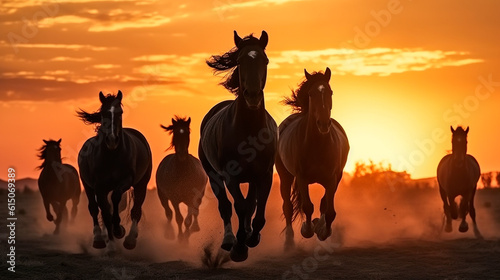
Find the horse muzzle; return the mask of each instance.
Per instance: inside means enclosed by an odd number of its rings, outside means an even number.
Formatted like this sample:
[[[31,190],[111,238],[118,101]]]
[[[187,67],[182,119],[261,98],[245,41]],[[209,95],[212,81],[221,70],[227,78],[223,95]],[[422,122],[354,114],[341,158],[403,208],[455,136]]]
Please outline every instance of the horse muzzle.
[[[322,134],[326,134],[330,132],[330,122],[323,122],[318,120],[316,123],[319,131]]]
[[[117,148],[119,143],[118,138],[110,135],[105,138],[105,143],[108,149],[113,150]]]
[[[261,92],[254,93],[244,92],[245,97],[245,101],[249,109],[254,110],[256,110],[260,108],[263,100],[263,91],[259,91]]]

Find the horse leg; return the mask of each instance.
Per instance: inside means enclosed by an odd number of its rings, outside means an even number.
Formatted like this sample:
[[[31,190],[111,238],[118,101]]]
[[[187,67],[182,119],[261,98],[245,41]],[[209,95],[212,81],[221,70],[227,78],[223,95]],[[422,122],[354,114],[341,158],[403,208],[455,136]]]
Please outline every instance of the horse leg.
[[[195,204],[194,206],[190,207],[188,211],[190,211],[193,216],[193,222],[190,228],[190,232],[196,232],[200,231],[199,223],[198,222],[199,208],[199,204]]]
[[[145,176],[139,183],[135,185],[133,190],[134,192],[134,202],[133,206],[131,210],[131,216],[132,224],[130,228],[128,236],[125,239],[123,245],[125,248],[130,250],[135,248],[136,246],[138,234],[138,229],[137,225],[141,218],[142,214],[142,205],[144,202],[147,190],[147,184],[149,180],[149,176]]]
[[[97,249],[101,249],[106,247],[106,244],[104,239],[102,236],[101,227],[100,229],[98,218],[99,209],[98,206],[96,199],[95,191],[88,186],[84,183],[84,187],[88,200],[88,209],[91,216],[93,220],[93,247]]]
[[[250,183],[250,187],[254,187],[256,189],[257,201],[257,210],[252,225],[253,229],[250,236],[247,241],[247,245],[250,247],[256,247],[260,242],[260,233],[264,226],[266,222],[265,213],[267,202],[271,188],[272,184],[272,170],[267,174],[266,174],[264,179],[257,182]]]
[[[247,234],[247,238],[248,236],[249,238],[252,231],[252,227],[251,225],[252,221],[252,218],[255,212],[256,208],[256,191],[257,189],[255,185],[251,184],[249,184],[249,190],[247,196],[245,200],[247,205],[246,207],[247,211],[245,219],[245,230]]]
[[[306,217],[306,221],[302,225],[301,229],[301,233],[304,238],[310,238],[314,235],[314,231],[313,226],[311,219],[312,214],[314,211],[314,206],[311,201],[308,189],[308,184],[304,180],[297,176],[296,181],[296,186],[295,186],[300,194],[301,200],[301,206],[304,213]]]
[[[116,190],[112,192],[111,198],[113,205],[112,221],[113,227],[113,235],[118,239],[119,239],[123,238],[126,232],[125,233],[125,228],[120,224],[121,220],[120,217],[119,205],[122,197],[122,192],[120,191]]]
[[[97,198],[97,202],[101,211],[102,220],[103,220],[108,235],[108,239],[110,242],[114,242],[113,230],[112,225],[112,217],[110,211],[110,207],[107,194],[104,192],[97,192],[96,196]],[[94,240],[95,242],[95,238],[94,236]]]
[[[477,226],[476,221],[476,214],[474,204],[475,188],[474,190],[469,201],[469,214],[473,222],[473,227],[476,238],[480,239],[484,239]]]
[[[218,200],[218,209],[224,224],[224,235],[222,243],[221,248],[227,251],[230,251],[234,244],[236,240],[232,230],[231,220],[232,212],[232,206],[227,196],[223,181],[221,176],[217,175],[212,175],[216,173],[209,172],[211,173],[206,173],[210,175],[209,177],[210,185],[214,194],[215,194]]]
[[[71,223],[74,223],[77,213],[77,207],[79,203],[80,199],[80,192],[78,192],[72,197],[72,201],[71,218]]]
[[[321,217],[315,228],[315,231],[319,240],[322,241],[326,240],[332,233],[331,226],[336,216],[336,213],[334,207],[334,197],[338,186],[339,180],[335,179],[332,181],[335,183],[325,185],[325,194],[322,200],[322,204],[325,203],[323,207],[325,210],[321,212]]]
[[[47,200],[49,199],[43,198],[43,202],[46,213],[46,217],[49,222],[52,222],[54,220],[50,210],[50,202]]]
[[[55,204],[53,204],[53,206],[56,211],[56,216],[55,223],[56,227],[53,233],[55,235],[59,234],[60,230],[61,224],[63,220],[66,208],[66,201],[62,202],[59,202]]]
[[[460,202],[460,217],[462,220],[459,227],[459,231],[462,232],[467,232],[468,230],[468,225],[466,221],[466,217],[468,213],[468,205],[470,200],[469,197],[471,196],[467,195],[463,195]]]
[[[240,184],[236,182],[230,182],[227,187],[232,196],[234,200],[234,205],[236,213],[238,217],[238,230],[236,236],[236,242],[232,247],[230,254],[231,259],[236,262],[240,262],[246,260],[248,256],[248,248],[245,243],[247,238],[247,234],[245,228],[245,220],[247,216],[247,210],[246,208],[247,204],[245,199],[242,193],[240,188]]]
[[[173,207],[175,212],[175,216],[178,227],[178,239],[180,242],[183,238],[183,234],[182,225],[184,219],[180,211],[178,202],[172,202]]]
[[[443,207],[445,216],[445,220],[444,222],[446,223],[445,230],[447,232],[451,232],[452,230],[452,221],[451,217],[450,206],[448,203],[448,198],[445,191],[439,186],[440,195],[443,202]]]
[[[173,217],[173,213],[169,205],[169,199],[164,195],[159,193],[159,195],[161,203],[165,211],[165,214],[167,219],[167,223],[164,235],[166,239],[171,239],[171,240],[175,238],[174,231],[171,223]]]
[[[280,189],[281,197],[283,201],[282,209],[284,214],[286,224],[285,231],[285,242],[284,247],[285,251],[292,249],[295,246],[294,241],[294,233],[292,225],[293,213],[293,206],[291,200],[291,190],[294,178],[288,171],[285,170],[279,173],[280,177]]]

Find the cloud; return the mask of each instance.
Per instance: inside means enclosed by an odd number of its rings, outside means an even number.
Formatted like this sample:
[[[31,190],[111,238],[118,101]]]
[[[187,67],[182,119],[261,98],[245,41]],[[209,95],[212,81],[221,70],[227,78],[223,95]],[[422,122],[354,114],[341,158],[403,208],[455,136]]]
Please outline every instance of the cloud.
[[[74,44],[63,44],[41,43],[23,43],[21,44],[16,44],[16,47],[21,48],[44,49],[42,48],[49,49],[59,49],[80,50],[84,49],[86,50],[99,51],[103,51],[115,49],[112,47],[107,47],[90,45]],[[0,41],[0,47],[11,47],[11,45],[5,41],[1,40],[3,41]]]
[[[220,3],[223,5],[219,5],[213,8],[214,11],[219,12],[238,8],[261,7],[267,7],[270,5],[280,5],[292,2],[296,2],[305,1],[303,0],[253,0],[249,1],[228,1],[224,3]],[[217,4],[219,2],[213,2]]]
[[[328,49],[307,51],[295,50],[291,50],[269,53],[270,62],[269,69],[277,69],[282,67],[286,64],[290,67],[296,65],[308,65],[315,64],[319,65],[319,69],[323,70],[326,66],[330,67],[334,74],[340,75],[344,75],[371,76],[369,75],[384,76],[411,71],[422,71],[434,68],[465,66],[465,65],[484,62],[484,59],[470,58],[468,52],[433,50],[411,49],[378,48],[364,49],[345,49],[347,48],[335,49]]]

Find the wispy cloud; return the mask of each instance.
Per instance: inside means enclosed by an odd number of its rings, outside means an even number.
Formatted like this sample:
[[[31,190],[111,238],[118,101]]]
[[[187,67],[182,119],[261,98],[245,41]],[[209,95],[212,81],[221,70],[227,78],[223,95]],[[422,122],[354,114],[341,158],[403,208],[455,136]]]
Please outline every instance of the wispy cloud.
[[[219,5],[213,8],[214,11],[218,12],[239,8],[260,7],[266,7],[270,5],[280,5],[292,2],[296,2],[305,1],[303,0],[252,0],[248,1],[228,1],[224,3],[220,3],[223,5]]]
[[[336,75],[345,75],[349,74],[353,75],[364,76],[374,75],[383,76],[411,71],[423,71],[428,69],[455,66],[461,66],[476,63],[480,63],[485,60],[477,58],[469,58],[470,54],[466,52],[434,50],[408,49],[378,48],[364,49],[331,49],[315,50],[309,51],[293,50],[278,52],[271,52],[269,68],[276,69],[283,67],[286,63],[290,67],[296,65],[308,65],[315,64],[319,65],[319,69],[329,66]]]
[[[21,48],[30,48],[35,49],[33,48],[44,49],[62,49],[79,50],[86,49],[84,50],[100,51],[104,51],[113,49],[115,48],[110,47],[96,46],[92,45],[72,44],[57,44],[43,43],[39,44],[33,43],[34,44],[27,43],[23,43],[21,44],[17,44],[16,47]],[[11,45],[5,41],[1,40],[3,41],[0,41],[0,47],[11,47]]]

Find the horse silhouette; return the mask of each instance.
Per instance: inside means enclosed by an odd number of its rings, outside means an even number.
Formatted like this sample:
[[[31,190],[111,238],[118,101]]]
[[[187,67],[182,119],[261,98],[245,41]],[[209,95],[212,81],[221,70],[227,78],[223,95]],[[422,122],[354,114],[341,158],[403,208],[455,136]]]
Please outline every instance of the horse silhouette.
[[[57,141],[51,140],[42,140],[45,144],[38,150],[40,151],[39,158],[45,161],[38,167],[41,171],[38,181],[39,190],[42,196],[44,206],[46,213],[46,217],[48,221],[54,221],[56,226],[54,234],[59,234],[61,223],[64,217],[68,216],[66,205],[67,201],[71,198],[72,202],[71,218],[73,222],[77,213],[77,206],[80,199],[81,187],[77,170],[71,165],[62,163],[61,154],[61,146],[60,148],[61,138]],[[56,216],[55,221],[50,210],[51,204]]]
[[[224,101],[214,106],[204,117],[201,126],[199,149],[199,157],[208,176],[212,190],[219,201],[219,211],[224,223],[224,237],[221,247],[225,250],[230,250],[230,256],[233,261],[244,261],[248,256],[248,246],[253,247],[257,246],[260,241],[260,233],[265,223],[265,208],[272,184],[274,163],[277,140],[277,125],[265,108],[263,90],[266,82],[268,58],[264,52],[268,42],[268,35],[264,30],[259,39],[249,35],[241,39],[234,30],[234,42],[236,47],[222,55],[213,56],[206,63],[217,72],[232,71],[221,84],[236,96],[235,100]],[[226,186],[234,200],[234,205],[239,221],[239,225],[235,240],[231,224],[232,206],[226,194]],[[239,184],[249,182],[248,192],[245,199]]]
[[[136,245],[138,233],[137,225],[141,218],[142,212],[141,208],[144,201],[152,170],[152,159],[151,150],[145,137],[135,129],[122,127],[122,92],[118,91],[116,96],[110,95],[104,96],[100,91],[99,96],[101,106],[96,113],[88,113],[82,110],[78,111],[78,116],[87,124],[98,124],[97,135],[87,140],[82,147],[78,156],[78,162],[80,170],[80,174],[89,202],[89,211],[93,219],[94,229],[93,248],[105,248],[106,244],[101,231],[98,220],[99,207],[100,208],[103,221],[107,231],[109,240],[113,241],[115,237],[119,239],[125,236],[125,228],[120,225],[119,206],[122,194],[133,186],[133,206],[130,213],[132,222],[129,234],[123,243],[124,247],[132,250]],[[113,208],[112,214],[107,196],[110,191]]]
[[[331,235],[331,225],[336,215],[334,207],[334,196],[342,176],[349,150],[349,144],[345,131],[339,123],[330,117],[332,108],[332,91],[329,84],[331,72],[327,67],[325,73],[317,72],[310,74],[304,69],[306,78],[290,98],[285,99],[285,103],[292,106],[297,112],[286,118],[279,126],[279,135],[278,154],[276,158],[276,166],[281,182],[280,188],[283,201],[283,210],[286,222],[286,233],[285,249],[289,249],[294,246],[292,223],[299,214],[305,214],[307,220],[302,224],[301,233],[304,238],[311,238],[315,232],[319,240],[324,240]],[[315,207],[310,200],[308,185],[313,183],[320,183],[325,189],[325,194],[321,200],[320,209],[321,215],[319,219],[310,220]]]
[[[190,141],[190,128],[191,118],[187,119],[176,117],[172,119],[172,125],[167,127],[162,125],[160,126],[171,134],[173,134],[171,146],[175,148],[175,153],[166,156],[161,162],[158,167],[156,175],[156,180],[158,195],[165,212],[168,221],[167,225],[166,234],[167,239],[173,238],[173,229],[171,223],[173,215],[169,205],[169,200],[174,208],[178,227],[178,236],[179,240],[187,240],[192,232],[196,232],[200,230],[198,221],[199,207],[202,201],[207,183],[207,176],[199,160],[190,154],[189,155],[188,149]],[[188,207],[188,211],[185,221],[179,208],[179,203],[183,203]],[[184,220],[185,231],[181,228]]]
[[[458,230],[461,232],[468,232],[468,225],[465,219],[468,213],[473,221],[474,233],[477,238],[483,238],[477,227],[476,220],[476,214],[474,206],[474,198],[477,186],[480,176],[480,167],[475,158],[471,155],[467,154],[467,135],[469,131],[469,126],[465,130],[459,125],[456,130],[451,127],[452,137],[452,153],[443,157],[440,162],[437,169],[437,176],[440,194],[443,204],[446,221],[445,232],[452,232],[452,219],[456,219],[460,217],[462,220]],[[454,199],[458,196],[462,196],[459,209]]]

